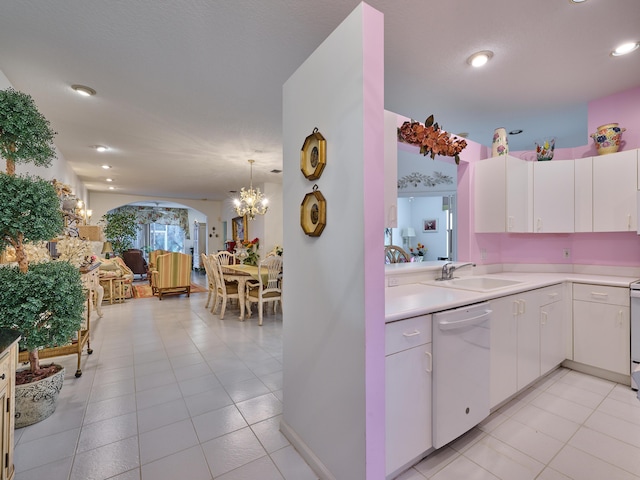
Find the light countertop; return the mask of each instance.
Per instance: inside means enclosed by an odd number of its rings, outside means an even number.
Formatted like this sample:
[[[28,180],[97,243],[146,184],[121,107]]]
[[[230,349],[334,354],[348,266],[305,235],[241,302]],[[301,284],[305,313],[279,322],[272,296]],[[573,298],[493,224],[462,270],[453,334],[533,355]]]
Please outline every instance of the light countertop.
[[[478,275],[484,277],[493,277],[519,281],[522,282],[512,286],[481,292],[437,286],[437,282],[427,279],[421,282],[405,284],[385,288],[385,322],[390,322],[441,311],[481,302],[530,290],[566,282],[595,284],[628,288],[631,283],[639,279],[635,277],[565,273],[536,273],[502,272],[494,274]]]

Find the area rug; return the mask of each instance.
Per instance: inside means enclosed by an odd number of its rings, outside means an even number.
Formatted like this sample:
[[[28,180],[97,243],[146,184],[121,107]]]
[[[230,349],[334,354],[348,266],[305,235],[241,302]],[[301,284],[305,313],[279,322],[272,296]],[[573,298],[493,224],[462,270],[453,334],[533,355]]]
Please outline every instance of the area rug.
[[[147,284],[133,285],[133,294],[134,298],[145,298],[152,297],[152,291],[151,286]],[[195,284],[191,284],[191,293],[200,293],[208,291],[200,286]]]

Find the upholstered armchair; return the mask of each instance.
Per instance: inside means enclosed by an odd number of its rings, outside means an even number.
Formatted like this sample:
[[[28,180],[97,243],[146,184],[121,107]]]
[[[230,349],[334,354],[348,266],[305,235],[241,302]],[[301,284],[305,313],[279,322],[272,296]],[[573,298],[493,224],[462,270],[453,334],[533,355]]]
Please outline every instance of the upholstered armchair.
[[[146,276],[148,269],[146,260],[144,258],[142,250],[136,249],[128,249],[122,253],[122,258],[127,266],[131,269],[134,275],[139,275]]]
[[[148,274],[149,284],[152,285],[152,273],[156,268],[156,260],[158,256],[166,254],[171,252],[161,249],[157,249],[149,252],[149,262],[147,267],[148,269]]]
[[[190,296],[191,275],[192,261],[191,255],[175,252],[171,252],[166,254],[157,256],[155,260],[156,264],[156,269],[151,272],[151,285],[153,294],[158,296],[161,301],[164,294],[180,294],[185,293]]]

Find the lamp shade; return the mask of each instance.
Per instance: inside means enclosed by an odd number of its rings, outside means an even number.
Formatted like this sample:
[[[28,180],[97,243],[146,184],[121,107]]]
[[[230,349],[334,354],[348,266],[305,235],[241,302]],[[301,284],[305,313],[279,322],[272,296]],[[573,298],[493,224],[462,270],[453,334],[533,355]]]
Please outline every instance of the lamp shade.
[[[409,227],[407,228],[402,230],[402,237],[407,238],[415,237],[416,236],[415,229],[411,227]]]
[[[108,240],[103,243],[103,247],[101,253],[104,254],[108,254],[113,253],[113,249],[111,244]]]

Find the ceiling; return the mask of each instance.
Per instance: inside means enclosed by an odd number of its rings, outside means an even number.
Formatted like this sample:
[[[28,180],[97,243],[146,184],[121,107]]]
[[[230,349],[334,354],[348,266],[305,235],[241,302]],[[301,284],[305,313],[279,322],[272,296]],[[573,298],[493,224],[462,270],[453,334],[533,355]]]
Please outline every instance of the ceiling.
[[[270,170],[282,168],[282,86],[295,70],[358,4],[358,0],[189,0],[173,1],[35,0],[3,1],[0,18],[0,69],[15,88],[30,94],[58,133],[55,143],[67,161],[90,191],[108,191],[107,177],[113,178],[114,192],[157,197],[221,200],[248,183],[250,158],[255,160],[254,183],[281,182],[281,175]],[[522,129],[524,133],[509,138],[511,150],[532,150],[535,138],[554,135],[558,148],[588,144],[587,102],[640,85],[640,50],[621,58],[608,55],[618,43],[640,40],[640,0],[590,0],[578,5],[566,0],[369,0],[369,4],[385,14],[385,109],[422,121],[431,113],[448,132],[468,132],[468,138],[488,146],[495,128]],[[465,60],[477,50],[492,50],[495,56],[483,69],[474,69]],[[94,97],[80,97],[71,90],[71,84],[84,84],[98,91]],[[95,152],[94,145],[110,146],[106,153]],[[99,167],[105,163],[114,167],[108,172]]]

